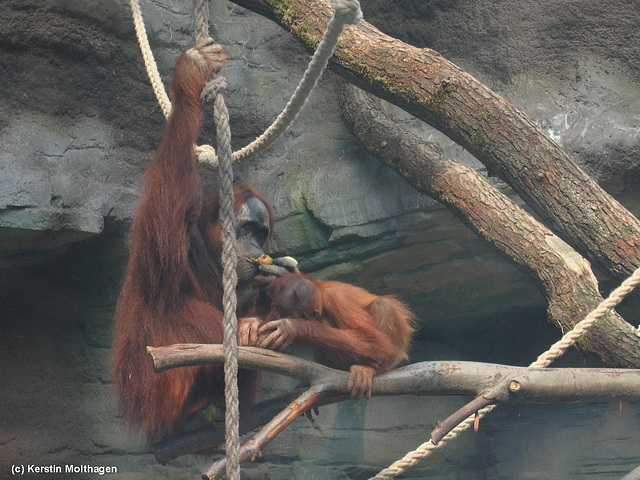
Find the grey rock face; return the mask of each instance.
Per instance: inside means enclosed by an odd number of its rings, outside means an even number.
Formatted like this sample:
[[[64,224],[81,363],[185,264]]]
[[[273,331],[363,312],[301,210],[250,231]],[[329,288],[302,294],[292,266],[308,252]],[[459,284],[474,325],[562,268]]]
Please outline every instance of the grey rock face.
[[[4,352],[0,378],[0,472],[9,471],[12,464],[35,462],[116,465],[122,478],[197,478],[208,459],[183,458],[166,466],[157,466],[139,436],[128,433],[121,424],[108,370],[113,311],[126,259],[126,231],[138,198],[140,174],[158,144],[164,120],[146,78],[126,0],[5,0],[0,3],[0,325],[0,349]],[[340,120],[336,96],[342,80],[327,72],[292,128],[265,153],[236,170],[237,177],[263,190],[277,212],[274,251],[298,257],[304,270],[319,276],[352,282],[382,294],[394,294],[408,301],[420,319],[420,333],[410,359],[462,359],[527,364],[557,337],[544,319],[544,301],[530,281],[476,238],[454,216],[361,150]],[[400,39],[435,48],[527,111],[611,191],[634,197],[638,184],[639,76],[638,10],[632,2],[384,1],[363,1],[366,18]],[[637,451],[638,411],[636,407],[579,405],[570,407],[508,407],[482,422],[479,436],[467,436],[432,463],[425,463],[405,478],[620,478],[640,463]],[[314,424],[301,419],[264,451],[264,459],[245,468],[246,478],[367,478],[423,441],[432,427],[466,400],[406,397],[325,407]],[[225,72],[235,149],[261,133],[281,110],[302,74],[309,56],[288,34],[264,19],[231,4],[210,3],[211,31],[232,56]],[[141,0],[146,26],[166,85],[177,54],[192,40],[191,2]],[[409,129],[443,145],[448,154],[484,172],[482,166],[438,133],[389,107],[389,111]],[[292,387],[285,379],[265,377],[261,395],[266,396]],[[208,191],[215,189],[215,172],[202,169]],[[201,142],[212,142],[214,126],[205,121]],[[575,356],[566,363],[581,364]]]
[[[574,155],[577,160],[610,191],[617,194],[637,189],[640,131],[638,86],[640,79],[640,52],[637,47],[640,33],[636,27],[638,12],[637,5],[624,1],[600,2],[594,0],[580,1],[576,0],[560,3],[548,1],[524,2],[497,0],[476,3],[472,0],[415,2],[401,0],[392,2],[374,0],[362,3],[366,18],[387,33],[417,46],[432,48],[470,72],[530,115],[566,150]]]

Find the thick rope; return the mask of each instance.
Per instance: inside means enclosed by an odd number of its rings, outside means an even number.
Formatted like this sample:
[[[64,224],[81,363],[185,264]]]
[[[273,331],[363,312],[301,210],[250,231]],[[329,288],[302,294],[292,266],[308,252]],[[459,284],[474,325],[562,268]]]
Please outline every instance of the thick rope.
[[[200,39],[209,37],[209,17],[208,0],[195,0],[194,17],[195,15],[195,38]]]
[[[135,30],[147,72],[154,92],[166,119],[169,117],[172,109],[171,103],[163,84],[156,64],[155,59],[149,44],[147,35],[138,0],[130,0],[130,4]]]
[[[581,321],[575,325],[573,329],[567,333],[546,352],[539,356],[537,360],[528,367],[531,368],[545,368],[558,358],[595,324],[599,320],[607,314],[621,302],[640,282],[640,267],[634,271],[632,275],[627,279]],[[445,444],[473,425],[477,419],[474,414],[457,426],[436,444],[430,440],[424,443],[411,452],[407,453],[404,457],[378,473],[372,480],[388,479],[396,477],[428,456],[436,449]],[[490,405],[477,412],[477,417],[481,418],[492,411],[498,405]]]
[[[239,441],[239,397],[237,376],[238,372],[238,348],[237,333],[238,329],[237,310],[237,262],[235,216],[233,208],[234,200],[231,136],[228,111],[221,91],[227,86],[224,77],[216,75],[209,82],[202,94],[203,99],[214,98],[213,114],[216,127],[216,136],[218,149],[219,177],[220,218],[222,246],[221,261],[223,269],[222,281],[223,291],[223,337],[225,400],[225,453],[227,458],[226,475],[229,480],[240,480]],[[208,0],[195,0],[196,39],[208,38]]]
[[[220,203],[220,217],[222,233],[223,296],[223,318],[224,336],[223,349],[224,355],[225,401],[226,405],[225,418],[226,456],[228,460],[226,467],[227,479],[240,480],[239,445],[239,411],[237,374],[238,370],[238,345],[237,338],[238,322],[236,314],[237,306],[236,288],[237,284],[237,263],[235,223],[233,208],[234,198],[231,141],[228,112],[222,95],[218,92],[215,96],[214,107],[214,116],[217,132],[217,137],[220,185],[219,189]],[[224,79],[217,77],[210,83],[217,89],[224,86]]]
[[[621,479],[619,480],[640,480],[640,467],[638,467],[626,475]]]
[[[585,333],[601,318],[621,302],[640,282],[640,267],[617,288],[611,292],[608,298],[604,300],[569,332],[568,332],[546,352],[540,355],[536,361],[529,366],[532,368],[544,368],[558,358]]]
[[[299,113],[326,66],[336,47],[340,36],[346,24],[357,24],[362,18],[362,14],[358,0],[332,0],[331,4],[334,9],[334,14],[328,24],[327,29],[298,86],[282,112],[265,132],[250,144],[238,151],[233,153],[232,161],[237,162],[247,160],[268,148],[291,124]],[[130,0],[135,27],[146,68],[153,88],[164,114],[167,119],[171,111],[171,104],[162,83],[153,54],[150,48],[138,0]],[[195,147],[199,161],[217,168],[218,159],[213,148],[209,145]],[[197,0],[197,6],[197,35],[208,34],[208,22],[205,29],[200,18],[206,15],[206,4],[205,0]]]

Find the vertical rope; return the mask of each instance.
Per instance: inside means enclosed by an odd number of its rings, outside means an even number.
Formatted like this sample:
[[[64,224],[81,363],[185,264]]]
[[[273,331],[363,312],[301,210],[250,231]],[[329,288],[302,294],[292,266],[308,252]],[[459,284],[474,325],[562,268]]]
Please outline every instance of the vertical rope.
[[[223,270],[222,282],[223,286],[223,337],[225,396],[225,447],[227,459],[226,472],[228,480],[240,480],[239,443],[239,402],[237,376],[238,371],[237,314],[237,298],[236,294],[237,280],[237,261],[235,228],[233,178],[231,138],[228,112],[221,91],[225,85],[224,77],[216,76],[209,82],[206,90],[215,94],[213,113],[216,127],[220,184],[219,188],[222,249],[221,258]],[[208,37],[208,0],[195,0],[196,38]]]
[[[205,38],[209,36],[209,17],[208,0],[195,0],[195,38],[198,39]]]
[[[226,404],[225,421],[226,454],[228,461],[226,468],[227,476],[230,480],[240,480],[239,447],[239,414],[237,377],[238,367],[238,350],[237,335],[238,323],[236,314],[237,304],[236,290],[237,282],[237,261],[235,227],[235,219],[233,209],[234,202],[232,156],[228,112],[222,95],[217,93],[214,104],[214,118],[216,123],[220,182],[219,192],[220,196],[220,216],[222,232],[222,245],[223,285],[224,337],[223,348],[225,359],[224,369],[225,385],[225,400]]]

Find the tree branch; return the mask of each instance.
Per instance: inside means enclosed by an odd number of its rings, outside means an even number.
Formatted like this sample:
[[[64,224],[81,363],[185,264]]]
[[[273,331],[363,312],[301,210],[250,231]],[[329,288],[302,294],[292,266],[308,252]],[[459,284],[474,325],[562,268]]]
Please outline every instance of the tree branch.
[[[413,47],[382,33],[365,20],[358,25],[347,27],[330,65],[332,70],[363,89],[396,105],[433,126],[464,147],[513,188],[550,227],[591,261],[617,279],[626,279],[640,264],[640,222],[585,174],[574,162],[532,119],[433,50]],[[288,30],[310,50],[318,44],[332,11],[327,0],[231,0],[237,4],[270,18]],[[414,184],[416,176],[408,180]]]
[[[331,373],[337,371],[317,363],[286,355],[270,350],[252,347],[244,347],[239,350],[239,361],[243,368],[257,370],[284,375],[294,379],[314,381],[320,378],[325,379],[331,377]],[[177,344],[172,346],[158,347],[147,347],[147,352],[152,358],[155,373],[178,367],[204,365],[211,365],[212,360],[218,353],[218,345],[192,344]]]
[[[342,105],[343,119],[363,147],[424,193],[443,203],[479,236],[510,259],[535,281],[548,303],[548,318],[563,331],[568,331],[602,301],[597,282],[589,263],[569,246],[507,197],[473,169],[447,158],[440,147],[406,131],[395,122],[387,117],[373,97],[352,86],[346,86]],[[582,351],[608,366],[640,368],[640,340],[633,327],[613,311],[598,322],[577,344]]]
[[[510,391],[509,401],[521,403],[557,403],[583,401],[640,401],[640,369],[587,368],[537,369],[478,362],[460,361],[426,361],[412,364],[374,376],[372,386],[373,396],[402,395],[479,395],[507,378],[520,383],[521,387],[518,391]],[[348,371],[337,370],[309,361],[278,352],[252,347],[239,347],[239,366],[245,369],[257,369],[307,381],[313,386],[339,400],[349,397]],[[178,344],[167,347],[146,347],[152,358],[154,371],[159,372],[171,368],[198,365],[221,365],[224,361],[221,345],[197,344]]]
[[[628,369],[532,369],[474,362],[451,361],[447,362],[421,362],[374,376],[372,386],[372,396],[409,394],[438,395],[466,395],[481,396],[501,385],[506,385],[504,394],[491,393],[492,402],[552,403],[586,401],[640,401],[640,371]],[[259,454],[262,448],[298,417],[314,407],[349,399],[348,372],[336,370],[288,355],[250,347],[240,347],[238,361],[240,368],[257,369],[309,381],[311,387],[269,422],[241,448],[241,459],[254,458]],[[154,371],[158,372],[177,367],[199,365],[221,365],[225,361],[221,345],[184,344],[158,348],[146,347],[153,360]],[[226,460],[222,458],[208,469],[202,476],[206,479],[216,478],[223,471]]]

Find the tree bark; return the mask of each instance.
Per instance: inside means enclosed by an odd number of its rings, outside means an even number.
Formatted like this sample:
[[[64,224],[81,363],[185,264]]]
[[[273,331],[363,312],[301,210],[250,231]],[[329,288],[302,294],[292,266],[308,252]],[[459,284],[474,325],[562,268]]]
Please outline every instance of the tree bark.
[[[347,86],[342,103],[343,119],[364,148],[380,159],[418,189],[444,204],[478,235],[513,261],[536,282],[547,301],[549,319],[564,332],[570,330],[602,301],[597,281],[588,262],[552,232],[513,202],[473,169],[447,158],[439,147],[407,132],[385,115],[371,96],[353,86]],[[640,368],[640,340],[633,327],[613,311],[598,322],[577,344],[584,353],[605,365]]]
[[[489,403],[515,402],[532,403],[632,401],[640,400],[640,375],[638,370],[592,369],[533,369],[475,362],[453,361],[434,361],[417,363],[374,376],[372,384],[373,396],[410,394],[490,396]],[[252,347],[238,347],[238,362],[240,367],[272,372],[301,380],[310,387],[287,402],[280,413],[269,420],[260,414],[262,428],[241,448],[241,459],[252,458],[270,441],[299,416],[315,407],[349,399],[348,372],[335,370],[300,358]],[[165,347],[146,347],[152,359],[155,373],[179,367],[199,365],[222,365],[224,361],[223,345],[179,344]],[[211,432],[209,427],[181,436],[166,439],[156,452],[157,461],[163,463],[188,453],[198,452],[215,445],[223,439],[222,432]],[[224,468],[225,460],[221,459],[204,473],[206,478],[215,478]]]
[[[333,70],[354,84],[396,105],[433,126],[461,145],[486,165],[489,170],[509,184],[548,225],[555,232],[605,272],[617,279],[624,279],[640,265],[640,222],[585,174],[564,151],[543,132],[529,117],[433,50],[416,48],[382,33],[365,21],[358,26],[347,26],[330,65]],[[235,3],[271,19],[287,29],[311,50],[318,44],[332,11],[326,0],[231,0]],[[409,179],[414,185],[419,180],[419,175]]]
[[[538,403],[573,403],[579,401],[636,401],[640,399],[640,371],[627,369],[581,368],[545,369],[509,366],[489,363],[462,361],[426,361],[412,364],[373,376],[372,395],[479,395],[499,384],[505,385],[505,394],[497,397],[497,402]],[[253,347],[239,347],[238,363],[241,368],[257,369],[307,381],[315,391],[325,392],[336,401],[349,399],[348,371],[335,370],[310,361],[284,354]],[[221,365],[225,362],[222,345],[200,344],[179,344],[165,347],[147,347],[155,372],[159,372],[174,368],[197,365]],[[520,385],[517,390],[510,388],[514,381]]]
[[[373,376],[372,395],[430,394],[435,395],[473,395],[477,397],[469,407],[508,402],[547,403],[586,401],[637,401],[640,397],[640,375],[638,370],[577,369],[533,369],[465,361],[445,361],[441,362],[421,362]],[[274,417],[240,448],[240,462],[260,455],[262,448],[302,414],[318,406],[338,402],[349,398],[348,372],[335,370],[301,359],[252,347],[239,347],[239,367],[264,370],[303,380],[310,387]],[[153,360],[154,371],[158,372],[173,368],[197,365],[221,365],[225,361],[222,345],[181,344],[165,347],[146,347]],[[212,480],[219,477],[225,469],[226,458],[222,458],[209,467],[201,478]],[[469,413],[468,409],[462,409],[448,419],[446,429],[451,429]],[[175,452],[184,453],[184,446],[178,443],[174,449],[169,445],[165,446],[166,458],[174,458]],[[438,427],[433,434],[437,436],[444,430]],[[201,450],[203,445],[194,444],[195,451]]]

